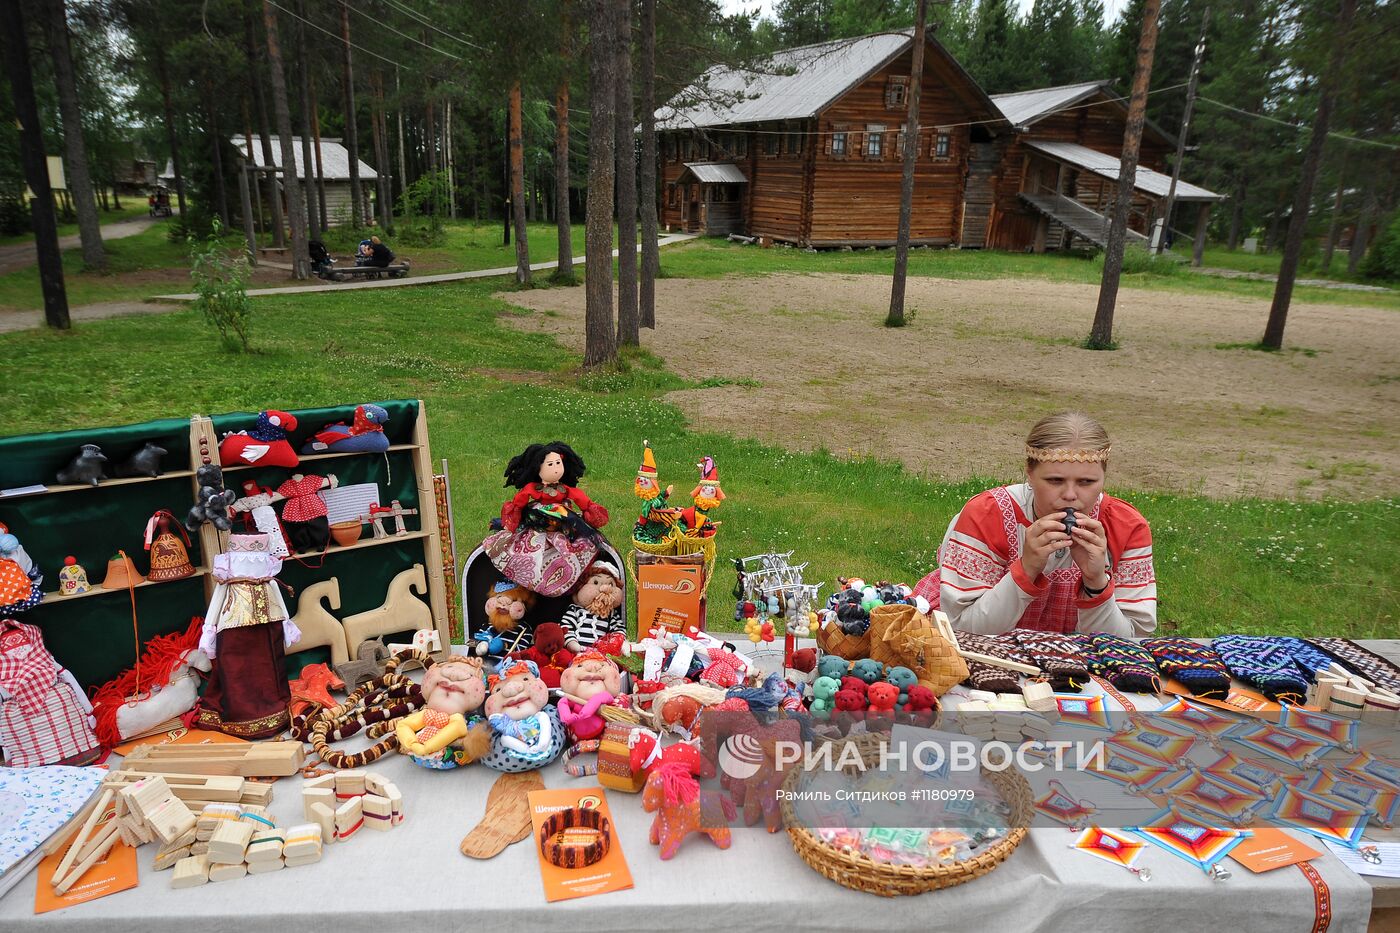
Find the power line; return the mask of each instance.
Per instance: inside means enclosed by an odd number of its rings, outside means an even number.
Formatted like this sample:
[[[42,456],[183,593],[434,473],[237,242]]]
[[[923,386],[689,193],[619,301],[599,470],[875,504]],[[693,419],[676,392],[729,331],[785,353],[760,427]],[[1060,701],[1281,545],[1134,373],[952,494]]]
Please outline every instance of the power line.
[[[1201,95],[1198,99],[1211,104],[1242,115],[1301,131],[1310,129],[1310,125],[1291,123],[1268,115],[1251,112]],[[1337,132],[1328,132],[1327,137],[1393,150],[1400,150],[1400,145],[1367,139]]]
[[[329,36],[339,45],[345,44],[345,40],[340,36],[282,6],[274,0],[266,0],[270,5],[281,11]],[[395,60],[350,42],[351,47],[363,53],[379,59],[387,63],[398,66],[402,64]]]
[[[484,47],[461,36],[447,31],[434,24],[430,19],[398,0],[385,0],[390,6],[409,16],[422,24],[448,38],[474,49],[485,51]]]
[[[457,55],[438,48],[415,37],[401,31],[386,22],[378,19],[358,6],[346,3],[351,9],[368,19],[373,23],[386,29],[410,41],[439,54],[458,61],[464,60]]]

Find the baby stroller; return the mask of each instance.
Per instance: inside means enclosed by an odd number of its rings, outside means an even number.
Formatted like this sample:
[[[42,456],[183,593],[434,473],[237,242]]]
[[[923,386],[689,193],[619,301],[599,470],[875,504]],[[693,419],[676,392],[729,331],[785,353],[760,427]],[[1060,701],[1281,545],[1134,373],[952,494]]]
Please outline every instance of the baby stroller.
[[[313,273],[324,278],[334,264],[334,261],[323,242],[313,239],[308,242],[308,249]]]

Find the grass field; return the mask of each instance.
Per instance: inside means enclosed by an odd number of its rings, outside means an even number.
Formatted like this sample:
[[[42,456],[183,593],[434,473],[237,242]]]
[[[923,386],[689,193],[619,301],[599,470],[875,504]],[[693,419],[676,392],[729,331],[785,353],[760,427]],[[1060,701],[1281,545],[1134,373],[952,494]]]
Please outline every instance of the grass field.
[[[623,368],[579,377],[579,360],[550,337],[502,326],[501,317],[525,313],[494,296],[499,281],[383,290],[368,302],[354,293],[262,299],[255,304],[254,355],[220,355],[208,328],[194,311],[95,322],[66,335],[36,331],[0,335],[0,349],[9,361],[5,431],[18,433],[130,422],[182,414],[338,404],[419,396],[427,401],[435,456],[451,462],[459,553],[477,544],[504,497],[500,476],[506,461],[528,443],[560,437],[573,443],[589,462],[585,490],[612,510],[609,538],[624,543],[636,512],[631,490],[643,437],[655,447],[662,480],[688,491],[698,456],[715,456],[729,497],[721,510],[720,569],[710,591],[710,625],[733,629],[729,559],[775,548],[810,562],[809,579],[831,581],[839,573],[913,582],[929,569],[946,522],[968,497],[1007,475],[951,484],[875,460],[785,451],[779,437],[766,444],[712,432],[657,397],[687,384],[645,353],[630,355]],[[1243,632],[1393,637],[1400,606],[1394,555],[1400,551],[1400,499],[1392,497],[1360,503],[1221,500],[1114,489],[1138,505],[1154,525],[1163,630],[1196,635]],[[874,263],[876,253],[810,256],[792,251],[743,251],[707,243],[665,259],[670,274],[717,274],[754,263]],[[993,263],[977,254],[919,253],[913,261],[923,274],[992,275]],[[1023,267],[1067,275],[1068,263],[1028,256]],[[832,448],[840,452],[839,425],[832,425]]]

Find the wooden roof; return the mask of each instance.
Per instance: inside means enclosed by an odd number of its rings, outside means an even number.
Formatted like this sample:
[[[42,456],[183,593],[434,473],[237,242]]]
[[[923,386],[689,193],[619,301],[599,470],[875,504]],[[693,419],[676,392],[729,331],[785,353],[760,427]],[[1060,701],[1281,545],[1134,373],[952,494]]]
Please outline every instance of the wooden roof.
[[[704,162],[684,163],[685,168],[679,177],[678,181],[692,175],[699,183],[746,183],[748,180],[736,164],[732,163]]]
[[[1056,160],[1117,182],[1120,168],[1120,157],[1103,153],[1072,142],[1029,139],[1024,144]],[[1165,197],[1168,193],[1171,177],[1139,164],[1135,171],[1134,189],[1154,197]],[[1213,202],[1224,200],[1225,196],[1178,179],[1176,198],[1180,201]]]

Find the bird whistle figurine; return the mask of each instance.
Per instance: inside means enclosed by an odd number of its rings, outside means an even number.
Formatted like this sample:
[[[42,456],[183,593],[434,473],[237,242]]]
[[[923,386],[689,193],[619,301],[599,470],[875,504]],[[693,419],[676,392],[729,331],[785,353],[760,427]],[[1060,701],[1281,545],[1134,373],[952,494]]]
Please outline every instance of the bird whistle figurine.
[[[56,480],[61,485],[86,485],[97,486],[101,480],[105,479],[104,468],[107,458],[96,444],[84,444],[66,468],[57,473]]]

